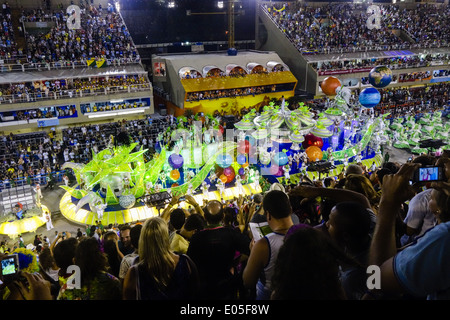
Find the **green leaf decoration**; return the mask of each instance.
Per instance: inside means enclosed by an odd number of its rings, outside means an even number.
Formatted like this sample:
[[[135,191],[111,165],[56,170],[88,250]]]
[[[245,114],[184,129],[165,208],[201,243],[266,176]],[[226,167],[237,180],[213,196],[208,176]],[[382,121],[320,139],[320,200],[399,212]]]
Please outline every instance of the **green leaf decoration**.
[[[118,198],[116,196],[112,190],[111,189],[109,185],[107,187],[107,191],[106,198],[105,200],[108,205],[118,204],[119,202]]]

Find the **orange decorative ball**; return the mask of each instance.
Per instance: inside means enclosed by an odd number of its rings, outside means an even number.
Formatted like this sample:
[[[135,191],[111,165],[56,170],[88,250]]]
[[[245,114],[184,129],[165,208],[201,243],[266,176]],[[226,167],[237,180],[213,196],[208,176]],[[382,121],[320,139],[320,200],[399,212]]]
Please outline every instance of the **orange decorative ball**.
[[[309,162],[314,162],[318,160],[322,160],[323,156],[323,152],[322,151],[319,147],[315,146],[309,146],[305,151],[307,155]]]
[[[170,173],[170,177],[173,181],[177,181],[180,177],[180,172],[176,169],[172,170]]]
[[[220,174],[220,179],[223,183],[227,183],[228,178],[227,177],[226,175],[222,174],[221,176]]]
[[[321,82],[321,88],[324,93],[329,96],[337,95],[336,94],[336,89],[342,85],[339,79],[335,77],[331,76],[330,76],[326,78]]]

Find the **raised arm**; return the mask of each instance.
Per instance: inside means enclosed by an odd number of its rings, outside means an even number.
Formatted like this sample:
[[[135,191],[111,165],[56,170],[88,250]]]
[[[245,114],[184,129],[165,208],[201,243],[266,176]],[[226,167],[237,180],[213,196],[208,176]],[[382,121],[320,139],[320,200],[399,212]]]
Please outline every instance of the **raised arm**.
[[[395,255],[397,252],[397,248],[395,236],[395,224],[397,216],[402,204],[413,197],[415,193],[409,182],[414,172],[420,165],[407,163],[402,166],[396,174],[387,175],[383,177],[382,191],[375,229],[371,245],[369,261],[371,264],[380,266],[384,262]]]
[[[310,199],[318,197],[324,197],[333,199],[339,201],[352,201],[359,202],[367,208],[371,208],[370,202],[367,197],[360,193],[351,190],[345,189],[327,188],[321,187],[299,186],[291,190],[290,194],[304,197]]]

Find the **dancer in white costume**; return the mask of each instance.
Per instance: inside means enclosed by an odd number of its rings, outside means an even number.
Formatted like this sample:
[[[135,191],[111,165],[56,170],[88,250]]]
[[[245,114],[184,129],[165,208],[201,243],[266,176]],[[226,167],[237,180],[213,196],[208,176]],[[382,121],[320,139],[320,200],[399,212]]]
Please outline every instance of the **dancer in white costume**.
[[[41,202],[40,202],[43,197],[39,183],[38,185],[37,183],[34,189],[33,189],[36,193],[36,202],[37,206],[41,207],[40,206]]]
[[[51,217],[50,212],[46,211],[45,213],[46,225],[47,231],[48,231],[54,228],[53,226]]]

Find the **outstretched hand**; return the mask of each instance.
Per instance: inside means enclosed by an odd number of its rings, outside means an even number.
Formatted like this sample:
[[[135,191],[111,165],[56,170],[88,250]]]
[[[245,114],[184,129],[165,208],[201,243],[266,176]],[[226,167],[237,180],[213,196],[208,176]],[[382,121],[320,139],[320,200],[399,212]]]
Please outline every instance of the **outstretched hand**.
[[[187,202],[194,207],[196,207],[198,204],[194,197],[192,195],[188,195],[188,193],[185,197],[186,202]]]

